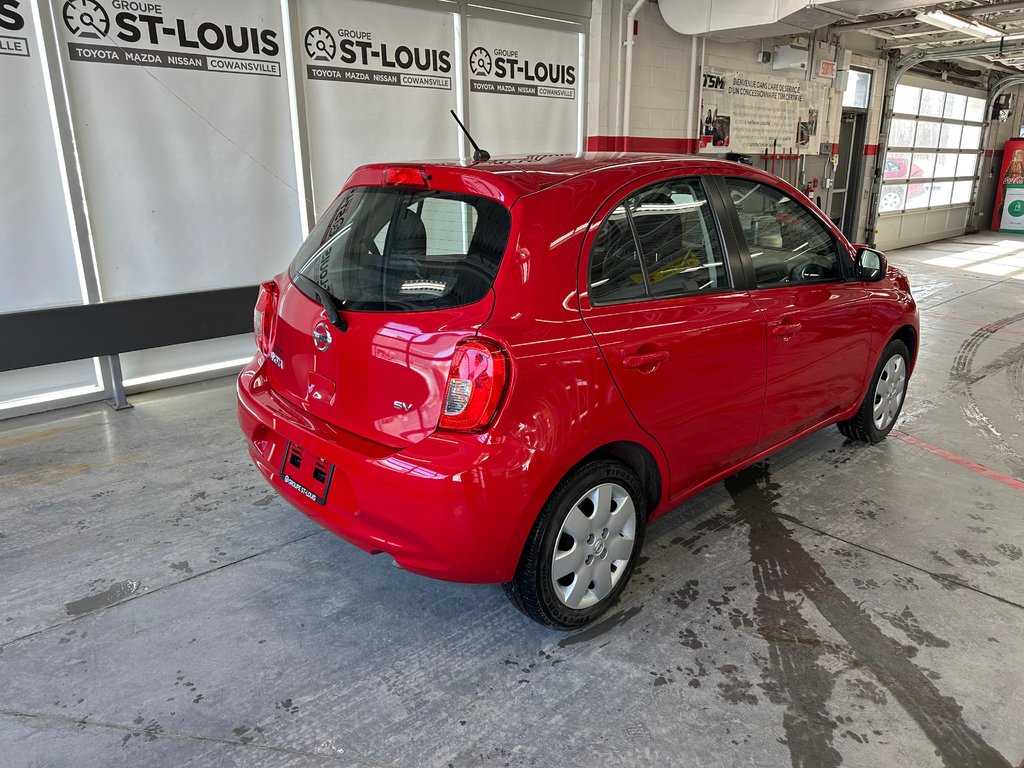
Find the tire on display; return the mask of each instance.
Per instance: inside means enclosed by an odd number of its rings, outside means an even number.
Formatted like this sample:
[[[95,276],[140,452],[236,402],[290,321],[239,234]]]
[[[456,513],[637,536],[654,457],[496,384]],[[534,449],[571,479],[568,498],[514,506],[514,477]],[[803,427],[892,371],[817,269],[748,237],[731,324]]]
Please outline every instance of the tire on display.
[[[858,411],[851,419],[837,423],[838,429],[845,437],[863,442],[876,443],[884,439],[892,429],[898,419],[905,397],[908,379],[909,351],[904,342],[894,338],[885,348],[874,371],[867,394]]]
[[[647,513],[639,479],[629,467],[615,460],[603,459],[584,464],[566,476],[556,488],[542,510],[528,538],[513,580],[504,587],[510,601],[522,612],[539,623],[553,628],[570,629],[584,625],[605,611],[622,593],[635,567],[644,539]]]

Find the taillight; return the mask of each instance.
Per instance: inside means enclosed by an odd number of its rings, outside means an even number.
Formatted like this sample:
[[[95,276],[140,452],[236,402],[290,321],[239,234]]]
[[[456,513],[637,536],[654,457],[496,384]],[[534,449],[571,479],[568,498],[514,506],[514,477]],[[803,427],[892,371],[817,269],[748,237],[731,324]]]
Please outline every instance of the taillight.
[[[273,347],[273,337],[278,294],[276,283],[269,281],[261,284],[257,301],[254,310],[254,332],[257,348],[265,355],[269,355]]]
[[[507,357],[501,348],[491,340],[473,339],[457,345],[451,365],[445,392],[444,404],[438,427],[442,429],[460,431],[473,431],[487,426],[493,418],[504,394],[509,374]]]

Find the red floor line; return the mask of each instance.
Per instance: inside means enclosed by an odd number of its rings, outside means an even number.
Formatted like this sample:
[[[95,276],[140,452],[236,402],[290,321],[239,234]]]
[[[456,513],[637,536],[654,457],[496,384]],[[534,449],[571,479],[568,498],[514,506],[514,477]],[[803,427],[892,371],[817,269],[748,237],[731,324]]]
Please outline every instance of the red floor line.
[[[1018,491],[1024,491],[1024,482],[1017,479],[987,468],[968,459],[897,430],[893,430],[890,435],[904,442],[921,448],[937,456]]]

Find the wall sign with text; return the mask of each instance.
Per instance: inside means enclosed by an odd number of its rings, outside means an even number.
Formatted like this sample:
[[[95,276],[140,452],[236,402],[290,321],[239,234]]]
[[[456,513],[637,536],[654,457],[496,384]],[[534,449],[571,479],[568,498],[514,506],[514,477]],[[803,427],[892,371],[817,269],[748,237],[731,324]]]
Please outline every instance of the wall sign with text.
[[[164,3],[138,2],[134,0],[63,0],[60,16],[68,36],[68,53],[72,61],[182,69],[233,74],[281,76],[281,65],[277,58],[281,51],[280,30],[254,24],[224,22],[193,14],[178,15]]]

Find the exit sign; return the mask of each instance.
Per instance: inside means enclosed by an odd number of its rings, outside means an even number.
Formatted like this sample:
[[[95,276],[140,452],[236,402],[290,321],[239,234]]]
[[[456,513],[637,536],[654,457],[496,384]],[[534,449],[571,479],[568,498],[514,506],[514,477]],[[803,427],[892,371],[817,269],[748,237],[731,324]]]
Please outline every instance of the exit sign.
[[[837,70],[837,62],[829,60],[819,60],[819,67],[818,76],[830,78],[835,78]]]

